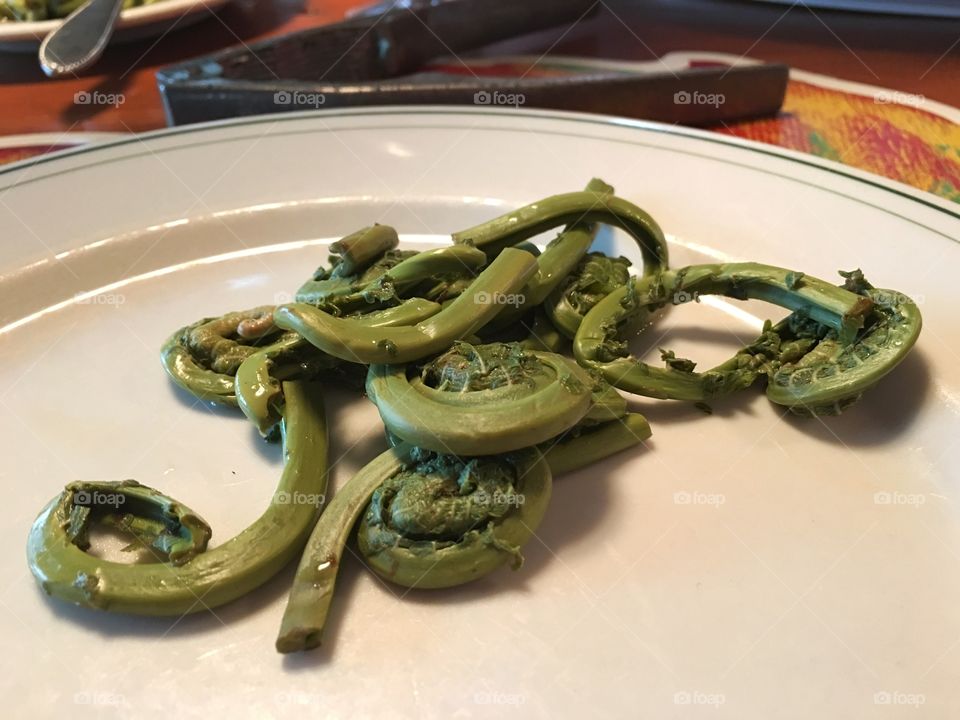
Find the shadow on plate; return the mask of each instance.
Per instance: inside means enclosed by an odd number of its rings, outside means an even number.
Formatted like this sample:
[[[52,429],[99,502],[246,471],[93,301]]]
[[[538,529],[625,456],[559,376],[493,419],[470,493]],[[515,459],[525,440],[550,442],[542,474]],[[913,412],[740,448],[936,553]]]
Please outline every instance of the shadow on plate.
[[[930,375],[929,364],[921,351],[915,349],[900,365],[874,387],[866,391],[859,401],[839,416],[816,419],[788,415],[785,419],[791,426],[818,440],[850,446],[872,446],[894,441],[909,429],[924,403],[930,388]]]
[[[609,506],[609,486],[616,467],[636,456],[635,448],[633,454],[628,450],[582,470],[555,478],[549,510],[535,537],[524,548],[524,563],[521,569],[515,572],[503,567],[486,576],[468,584],[446,589],[418,590],[390,584],[374,576],[375,585],[388,601],[423,606],[443,606],[482,601],[491,596],[507,592],[525,594],[529,591],[528,581],[560,555],[565,544],[585,536],[594,528],[600,527]],[[285,668],[297,671],[334,661],[340,631],[345,614],[350,612],[351,598],[356,591],[358,580],[362,574],[367,573],[352,541],[338,577],[335,596],[323,637],[323,644],[315,650],[291,655],[284,659]]]
[[[655,433],[658,426],[676,423],[697,422],[757,415],[764,403],[770,405],[777,414],[783,415],[782,422],[818,440],[850,446],[871,446],[893,441],[909,429],[924,403],[930,389],[930,376],[929,365],[923,353],[915,350],[892,372],[875,386],[865,392],[861,399],[838,417],[807,418],[785,413],[785,408],[770,404],[763,391],[764,385],[760,381],[752,387],[729,396],[715,399],[707,403],[712,412],[708,413],[691,402],[654,400],[634,395],[630,396],[631,410],[642,413],[651,424]]]
[[[197,602],[198,611],[184,616],[153,617],[105,612],[72,605],[46,595],[38,586],[36,592],[47,604],[53,615],[105,637],[129,637],[150,638],[156,640],[171,639],[192,635],[205,635],[240,621],[276,603],[288,592],[291,585],[295,566],[294,561],[264,585],[236,600],[211,610],[204,610],[201,604]],[[279,614],[276,621],[279,627]]]

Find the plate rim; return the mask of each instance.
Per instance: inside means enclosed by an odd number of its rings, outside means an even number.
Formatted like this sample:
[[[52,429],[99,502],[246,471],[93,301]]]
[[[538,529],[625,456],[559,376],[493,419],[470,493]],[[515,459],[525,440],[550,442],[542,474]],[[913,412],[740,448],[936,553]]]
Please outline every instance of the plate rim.
[[[561,120],[598,126],[635,129],[707,142],[716,145],[731,147],[825,171],[888,192],[960,220],[960,205],[901,182],[834,161],[778,146],[704,130],[677,125],[610,115],[529,108],[480,108],[468,105],[411,105],[407,106],[369,106],[365,107],[299,111],[238,117],[164,128],[121,136],[98,143],[60,150],[0,166],[0,180],[39,166],[70,160],[80,156],[106,152],[132,144],[144,145],[157,140],[235,128],[315,119],[320,122],[329,117],[361,117],[433,115],[460,115],[491,116],[501,118],[520,117],[539,120]],[[55,172],[29,178],[29,182],[39,181],[59,173]],[[15,182],[0,187],[1,194],[23,183]],[[949,238],[959,243],[960,238]],[[69,170],[85,167],[80,165]]]

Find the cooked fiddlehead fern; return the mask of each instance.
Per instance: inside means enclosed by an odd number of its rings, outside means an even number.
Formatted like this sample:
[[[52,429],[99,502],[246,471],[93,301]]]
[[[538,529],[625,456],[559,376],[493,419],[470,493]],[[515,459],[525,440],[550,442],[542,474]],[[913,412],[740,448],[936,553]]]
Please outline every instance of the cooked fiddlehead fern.
[[[470,285],[462,294],[445,306],[441,312],[414,326],[390,328],[374,328],[358,327],[347,319],[338,317],[306,304],[298,303],[279,306],[274,313],[274,320],[278,326],[296,332],[324,352],[347,361],[369,364],[405,363],[442,352],[454,341],[471,336],[505,307],[491,300],[496,297],[519,292],[536,269],[536,260],[530,253],[509,247],[501,253]]]
[[[209,527],[191,510],[161,493],[131,481],[71,484],[43,509],[30,531],[27,550],[30,569],[45,592],[61,599],[90,608],[143,615],[178,615],[212,608],[235,599],[264,583],[298,553],[309,535],[326,490],[328,441],[322,399],[315,384],[296,382],[284,384],[285,409],[282,427],[285,463],[280,482],[266,511],[249,527],[225,543],[208,550]],[[114,526],[135,536],[137,547],[150,548],[166,557],[157,563],[127,564],[108,561],[85,552],[90,527],[96,523]]]
[[[271,435],[281,418],[282,390],[281,384],[284,380],[311,378],[338,365],[340,361],[318,350],[296,333],[285,333],[278,341],[256,351],[242,362],[235,374],[235,396],[241,409],[265,437]],[[413,325],[439,312],[441,307],[438,303],[414,298],[394,307],[361,315],[350,316],[349,320],[360,326],[376,328]]]
[[[844,288],[870,299],[873,305],[865,320],[865,326],[852,343],[842,344],[833,330],[797,314],[793,314],[775,328],[781,347],[776,368],[769,373],[768,398],[775,403],[786,406],[797,415],[836,415],[854,403],[864,392],[892,370],[906,357],[918,338],[922,327],[922,318],[916,303],[905,295],[893,290],[876,289],[863,278],[862,272],[856,270],[845,275]]]
[[[485,251],[489,257],[494,257],[504,249],[560,225],[602,223],[621,228],[633,238],[642,253],[644,264],[643,272],[645,276],[657,274],[668,267],[668,250],[662,230],[649,214],[630,202],[602,191],[583,191],[552,196],[466,230],[452,234],[454,243],[471,245]]]
[[[161,361],[169,377],[179,386],[201,399],[229,405],[237,405],[234,389],[234,376],[238,367],[248,357],[280,335],[279,330],[272,325],[273,306],[261,306],[250,310],[227,313],[219,317],[202,319],[175,332],[161,347]]]
[[[619,288],[626,285],[630,277],[629,269],[631,264],[629,260],[622,257],[612,258],[600,253],[590,253],[581,259],[576,267],[548,297],[543,306],[553,325],[564,335],[572,340],[575,336],[584,316],[602,299]]]
[[[440,455],[402,443],[370,462],[338,492],[316,526],[299,565],[276,645],[279,652],[293,652],[318,647],[326,620],[342,553],[355,522],[364,513],[358,531],[358,543],[368,565],[385,579],[405,585],[432,589],[466,583],[490,572],[508,561],[519,567],[519,548],[531,538],[544,514],[551,492],[551,471],[543,456],[534,448],[505,456],[462,458]]]
[[[366,386],[369,397],[377,405],[386,428],[396,436],[420,448],[463,456],[494,455],[531,446],[554,437],[576,425],[591,408],[591,377],[572,360],[552,353],[532,352],[515,343],[494,343],[476,346],[465,342],[455,342],[451,349],[419,368],[412,365],[370,365]]]
[[[486,263],[486,255],[473,247],[450,245],[421,252],[403,251],[392,251],[357,278],[347,283],[330,280],[310,281],[297,292],[296,301],[314,305],[334,314],[349,314],[358,311],[362,312],[410,296],[434,300],[447,298],[463,280],[467,285]]]
[[[515,300],[490,323],[489,328],[492,332],[516,322],[528,309],[541,305],[552,292],[574,271],[593,243],[599,227],[598,223],[578,222],[569,225],[545,247],[542,253],[537,252],[537,270],[525,286],[517,295]],[[593,178],[587,186],[587,191],[594,192],[609,198],[613,196],[614,189],[600,179]],[[516,247],[526,247],[533,244],[525,242]],[[453,247],[471,247],[468,245],[456,245]]]
[[[869,298],[792,271],[755,263],[733,263],[690,266],[676,271],[667,271],[656,277],[635,278],[599,302],[585,317],[574,340],[574,354],[580,364],[597,369],[613,386],[635,393],[662,399],[705,401],[747,387],[769,370],[769,363],[777,358],[777,350],[770,348],[770,336],[764,336],[721,365],[704,373],[693,372],[695,364],[664,351],[665,368],[655,368],[628,356],[626,343],[619,339],[619,329],[638,314],[669,303],[680,303],[699,294],[722,294],[735,299],[761,299],[795,311],[834,331],[841,344],[851,344],[873,303]]]

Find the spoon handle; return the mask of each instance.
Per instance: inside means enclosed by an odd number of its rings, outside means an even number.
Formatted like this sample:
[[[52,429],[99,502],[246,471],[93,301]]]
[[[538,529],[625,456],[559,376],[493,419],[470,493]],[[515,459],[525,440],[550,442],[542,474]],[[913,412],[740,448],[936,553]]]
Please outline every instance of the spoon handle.
[[[67,74],[73,74],[89,66],[100,57],[112,33],[123,4],[123,0],[89,0],[68,16],[60,26],[46,36],[39,49],[39,58],[42,69],[49,77],[57,77]]]

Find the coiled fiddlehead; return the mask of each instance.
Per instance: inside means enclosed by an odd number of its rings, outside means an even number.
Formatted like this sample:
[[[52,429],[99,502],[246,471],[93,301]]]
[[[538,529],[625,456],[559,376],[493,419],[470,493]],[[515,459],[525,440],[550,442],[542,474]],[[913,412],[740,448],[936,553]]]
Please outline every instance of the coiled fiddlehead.
[[[296,301],[314,305],[334,314],[341,315],[367,311],[411,296],[432,300],[446,299],[456,295],[462,281],[468,284],[486,263],[486,255],[477,249],[466,246],[446,246],[421,252],[407,251],[391,251],[357,278],[345,282],[339,279],[333,280],[310,281],[302,287],[295,297]]]
[[[573,427],[590,410],[592,378],[570,359],[552,353],[532,352],[515,343],[495,343],[475,346],[464,342],[455,342],[451,349],[422,366],[372,365],[368,371],[367,392],[378,408],[386,428],[401,439],[422,448],[460,455],[494,455],[538,444]]]
[[[517,322],[526,311],[543,303],[547,298],[576,268],[594,241],[599,227],[597,223],[578,222],[570,224],[540,252],[533,243],[523,242],[515,247],[529,248],[537,254],[537,270],[512,303],[493,320],[485,330],[493,332]],[[587,186],[587,190],[608,198],[613,196],[614,188],[601,180],[594,177]],[[467,245],[456,245],[453,247],[471,247]]]
[[[241,363],[261,347],[271,343],[282,334],[272,323],[273,306],[261,306],[250,310],[227,313],[219,317],[202,319],[175,332],[161,347],[161,361],[169,377],[179,386],[201,399],[229,405],[237,405],[234,389],[234,376]]]
[[[841,343],[833,330],[794,313],[775,328],[781,343],[780,363],[770,373],[767,395],[771,401],[789,408],[793,413],[805,416],[838,414],[858,400],[864,392],[892,370],[906,357],[918,338],[922,327],[922,318],[916,303],[904,294],[891,290],[876,289],[863,278],[862,272],[841,273],[846,279],[844,288],[870,299],[873,304],[865,319],[865,325],[854,341],[847,344]]]
[[[624,257],[612,258],[600,253],[589,253],[549,296],[544,304],[544,308],[553,325],[564,335],[570,339],[574,338],[583,318],[598,302],[611,293],[627,284],[630,278],[630,261]]]
[[[297,303],[279,306],[273,316],[278,326],[296,332],[324,352],[347,361],[367,364],[406,363],[443,352],[453,341],[471,336],[505,307],[494,300],[498,297],[517,293],[536,270],[536,259],[528,252],[509,248],[501,253],[470,285],[463,293],[446,305],[442,311],[415,326],[376,329],[356,326],[349,321],[305,304]]]
[[[364,514],[358,530],[358,544],[369,566],[384,578],[399,584],[427,588],[448,587],[477,579],[509,561],[519,567],[519,548],[531,538],[544,514],[551,492],[550,466],[536,449],[496,457],[462,458],[440,455],[402,443],[370,462],[340,490],[316,526],[299,565],[277,641],[279,652],[306,650],[320,644],[342,553],[353,525]]]
[[[210,527],[188,508],[158,492],[133,481],[72,483],[46,506],[34,523],[28,537],[27,554],[31,571],[46,593],[84,607],[143,615],[179,615],[216,607],[243,595],[268,580],[299,552],[306,541],[326,493],[328,440],[322,400],[316,385],[296,382],[284,384],[286,402],[282,427],[285,463],[280,482],[268,508],[252,525],[220,546],[207,551]],[[104,560],[87,553],[89,530],[94,522],[115,527],[135,536],[134,547],[152,548],[160,561],[142,564],[125,564]]]
[[[279,340],[253,353],[240,364],[235,376],[235,394],[239,407],[265,437],[271,435],[281,417],[282,391],[281,384],[284,380],[312,378],[339,365],[340,361],[320,351],[296,333],[284,333]],[[439,312],[441,307],[438,303],[419,299],[410,299],[394,307],[361,315],[350,316],[349,320],[359,326],[375,328],[413,325]]]
[[[585,316],[574,341],[574,354],[580,364],[597,369],[612,384],[621,389],[655,398],[704,401],[748,387],[759,377],[769,372],[770,363],[779,359],[779,341],[768,333],[721,365],[704,373],[694,373],[694,363],[664,351],[665,368],[655,368],[628,356],[626,343],[619,339],[619,329],[640,314],[669,303],[680,304],[700,294],[721,294],[737,299],[761,299],[795,311],[834,331],[841,344],[851,344],[872,305],[869,298],[792,271],[755,263],[735,263],[692,266],[650,278],[636,278],[601,301]]]
[[[489,257],[494,257],[504,249],[561,225],[603,223],[623,229],[635,240],[642,254],[644,263],[643,274],[647,276],[655,275],[668,268],[668,250],[662,230],[649,214],[630,202],[610,194],[605,189],[598,192],[590,190],[552,196],[453,235],[454,243],[471,245],[485,251]]]

